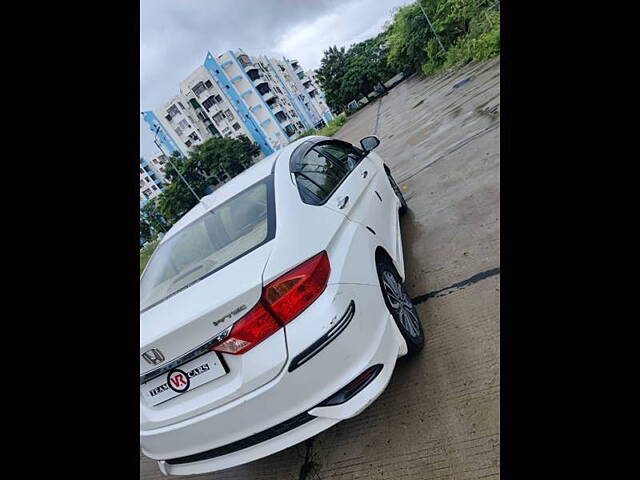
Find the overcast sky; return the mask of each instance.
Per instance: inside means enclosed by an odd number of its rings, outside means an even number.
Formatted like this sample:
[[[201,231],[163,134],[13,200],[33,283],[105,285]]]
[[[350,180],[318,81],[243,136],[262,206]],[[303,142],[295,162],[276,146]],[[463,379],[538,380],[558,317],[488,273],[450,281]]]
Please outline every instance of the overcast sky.
[[[215,55],[240,48],[250,55],[267,55],[299,60],[305,70],[319,67],[324,50],[333,45],[345,47],[373,36],[382,30],[384,23],[391,18],[392,8],[413,2],[411,0],[141,0],[140,85],[141,111],[154,109],[179,92],[179,82],[202,64],[208,51]],[[140,153],[146,157],[158,153],[146,124],[140,119]]]

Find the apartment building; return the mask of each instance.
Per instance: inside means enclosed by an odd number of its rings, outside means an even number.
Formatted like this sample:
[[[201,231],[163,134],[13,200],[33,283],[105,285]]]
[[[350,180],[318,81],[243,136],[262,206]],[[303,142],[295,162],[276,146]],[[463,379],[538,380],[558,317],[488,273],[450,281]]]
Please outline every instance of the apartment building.
[[[305,130],[323,125],[333,117],[317,84],[308,78],[297,61],[264,57],[251,57],[240,49],[215,56],[209,52],[203,64],[180,83],[180,93],[159,108],[152,111],[142,112],[143,117],[157,141],[163,146],[167,154],[177,151],[184,155],[192,148],[210,138],[226,136],[233,137],[244,135],[256,142],[264,155],[268,155],[298,138]]]
[[[145,204],[147,200],[152,199],[159,195],[162,190],[165,183],[164,172],[166,158],[163,154],[149,161],[148,161],[140,157],[140,195],[141,207]]]
[[[334,116],[326,102],[325,95],[321,88],[317,79],[315,70],[309,70],[304,72],[306,77],[302,83],[311,99],[311,102],[314,106],[321,114],[326,123],[327,123],[334,118]]]
[[[271,73],[278,81],[279,85],[286,93],[287,98],[304,125],[306,129],[315,128],[320,128],[329,122],[334,117],[324,99],[324,95],[318,85],[303,69],[298,61],[284,58],[280,60],[273,58],[259,57],[260,61],[267,64]]]

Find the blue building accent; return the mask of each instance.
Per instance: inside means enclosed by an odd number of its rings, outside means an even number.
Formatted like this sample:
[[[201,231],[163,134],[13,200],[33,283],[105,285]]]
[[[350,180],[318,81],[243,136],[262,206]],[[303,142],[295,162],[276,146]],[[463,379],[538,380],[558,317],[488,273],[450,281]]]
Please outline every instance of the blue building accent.
[[[261,104],[257,104],[259,105],[256,105],[250,108],[250,111],[254,112],[262,108],[263,108]]]
[[[325,115],[320,116],[317,112],[306,106],[305,106],[303,102],[300,106],[303,110],[307,112],[310,117],[314,127],[323,118],[327,116]],[[313,103],[308,92],[306,90],[303,84],[303,98],[309,103]],[[291,64],[287,58],[283,56],[283,60],[289,65]],[[296,73],[297,79],[303,83],[299,76]],[[324,98],[324,96],[321,97]]]
[[[217,81],[223,91],[237,111],[240,118],[264,154],[269,155],[274,151],[264,135],[263,131],[256,125],[255,121],[246,106],[237,93],[235,89],[224,72],[222,67],[218,63],[209,51],[204,62],[204,66]],[[233,62],[229,61],[223,65],[228,65]]]
[[[286,84],[280,76],[277,69],[271,63],[268,57],[265,57],[275,75],[286,92],[290,102],[293,106],[298,116],[301,120],[306,129],[310,129],[314,127],[316,122],[314,123],[310,122],[308,117],[302,114],[302,111],[308,111],[303,105],[301,105],[298,99],[293,97]]]
[[[155,135],[157,127],[160,127],[157,138],[162,145],[168,150],[167,155],[171,155],[175,150],[184,156],[186,154],[179,147],[177,142],[176,142],[162,125],[156,116],[152,111],[142,112],[143,119],[148,125],[153,135]]]
[[[233,51],[227,51],[232,57],[235,62],[239,67],[242,73],[247,80],[251,87],[251,88],[256,94],[262,104],[269,113],[271,117],[282,133],[285,133],[285,131],[277,120],[273,113],[269,107],[264,100],[262,96],[255,86],[252,80],[248,76],[243,67],[238,60],[236,56]],[[265,125],[265,122],[261,123]]]
[[[234,83],[243,78],[242,75],[238,75],[236,76],[230,80],[232,81],[230,82]]]
[[[252,90],[250,89],[248,90],[247,90],[240,95],[242,99],[243,98],[247,96],[247,95],[251,94]]]

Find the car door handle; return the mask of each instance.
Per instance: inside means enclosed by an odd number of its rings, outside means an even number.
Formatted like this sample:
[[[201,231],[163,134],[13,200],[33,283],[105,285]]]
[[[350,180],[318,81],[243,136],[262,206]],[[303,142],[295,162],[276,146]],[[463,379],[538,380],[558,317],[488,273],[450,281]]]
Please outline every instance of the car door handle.
[[[339,209],[343,209],[347,204],[349,200],[349,196],[346,196],[338,198],[337,202],[337,206]]]
[[[362,178],[366,178],[368,174],[368,170],[367,172],[366,170],[361,173]]]

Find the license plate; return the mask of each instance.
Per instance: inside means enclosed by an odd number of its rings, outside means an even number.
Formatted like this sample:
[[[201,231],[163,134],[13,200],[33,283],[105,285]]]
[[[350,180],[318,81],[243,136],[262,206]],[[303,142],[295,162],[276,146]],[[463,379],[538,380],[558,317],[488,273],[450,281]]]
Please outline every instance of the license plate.
[[[226,371],[218,355],[214,352],[209,352],[145,383],[141,384],[141,391],[143,396],[148,403],[153,406],[157,405],[225,375]]]

